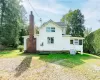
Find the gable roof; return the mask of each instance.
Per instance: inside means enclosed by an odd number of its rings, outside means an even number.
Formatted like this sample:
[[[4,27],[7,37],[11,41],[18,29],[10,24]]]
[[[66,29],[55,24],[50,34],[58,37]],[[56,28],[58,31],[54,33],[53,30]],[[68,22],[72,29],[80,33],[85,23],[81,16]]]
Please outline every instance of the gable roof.
[[[66,28],[66,24],[63,22],[55,22],[56,24],[62,27],[64,27],[65,26]]]
[[[54,21],[50,19],[49,21],[43,23],[41,27],[40,28],[44,26],[46,24],[50,22],[51,22],[61,28],[66,27],[67,27],[65,23],[63,22],[54,22]]]
[[[50,19],[50,20],[42,24],[42,26],[38,29],[40,29],[46,25],[46,24],[51,23],[52,23],[62,29],[62,27],[60,26]]]

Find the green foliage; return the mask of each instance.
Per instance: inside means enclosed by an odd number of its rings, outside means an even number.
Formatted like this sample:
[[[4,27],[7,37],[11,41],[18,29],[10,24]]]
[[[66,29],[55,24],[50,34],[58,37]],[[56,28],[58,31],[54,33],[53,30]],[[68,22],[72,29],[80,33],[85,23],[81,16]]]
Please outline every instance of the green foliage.
[[[24,28],[22,29],[21,29],[19,33],[19,38],[20,44],[21,46],[24,42],[24,40],[23,36],[28,35],[28,30]]]
[[[92,31],[92,28],[86,28],[84,32],[84,37],[88,36]]]
[[[95,59],[99,57],[95,57],[94,55],[86,54],[80,55],[82,54],[77,54],[73,56],[74,55],[66,54],[61,54],[51,53],[53,54],[45,55],[40,55],[40,58],[38,59],[43,60],[47,62],[55,63],[59,63],[59,65],[66,67],[73,68],[74,67],[85,63],[84,60],[93,59]],[[100,58],[99,58],[99,59],[100,59]]]
[[[83,37],[84,36],[84,32],[85,28],[83,24],[84,24],[84,17],[79,9],[72,11],[71,10],[66,14],[65,14],[61,20],[63,22],[67,22],[67,29],[66,33],[69,34],[71,34],[73,36],[77,36],[81,37],[79,36]]]
[[[19,52],[19,50],[12,49],[8,50],[10,49],[6,50],[0,51],[0,58],[7,58],[16,57],[22,54],[22,52]]]
[[[93,54],[100,55],[100,29],[96,30],[96,31],[91,33],[85,38],[84,43],[84,52],[88,52]]]
[[[18,46],[19,51],[22,52],[24,49],[23,45],[19,45],[21,46]]]
[[[19,0],[0,0],[0,40],[1,44],[6,46],[17,47],[19,43],[19,32],[22,27],[23,27],[23,22],[25,21],[22,20],[22,16],[20,3]]]

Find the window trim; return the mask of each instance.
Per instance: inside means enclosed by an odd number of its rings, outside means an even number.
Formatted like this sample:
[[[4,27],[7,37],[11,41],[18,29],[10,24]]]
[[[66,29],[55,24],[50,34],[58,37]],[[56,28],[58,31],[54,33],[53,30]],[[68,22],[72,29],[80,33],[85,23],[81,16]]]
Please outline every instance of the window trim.
[[[70,41],[71,46],[72,45],[73,45],[74,41],[72,38]],[[72,40],[72,43],[71,42]]]
[[[46,27],[46,32],[55,32],[55,27]]]
[[[51,32],[55,32],[55,27],[51,27]]]
[[[79,39],[74,39],[74,45],[80,45],[79,44]],[[75,41],[76,40],[78,41]],[[77,43],[78,44],[76,44],[76,43]]]
[[[50,27],[46,27],[46,32],[51,32],[50,29]]]
[[[54,44],[54,37],[47,37],[47,44]],[[53,42],[51,41],[52,39],[50,38],[53,38]],[[48,41],[48,39],[49,39],[49,40]]]
[[[83,44],[83,40],[81,39],[79,39],[79,45],[84,45]],[[81,40],[81,44],[80,43]]]
[[[80,45],[81,47],[83,44],[83,40],[82,39],[70,39],[70,45]],[[73,44],[71,44],[71,40],[73,40]],[[79,40],[80,41],[81,40],[82,41],[81,45],[80,44]],[[77,40],[77,44],[75,42],[75,40]]]

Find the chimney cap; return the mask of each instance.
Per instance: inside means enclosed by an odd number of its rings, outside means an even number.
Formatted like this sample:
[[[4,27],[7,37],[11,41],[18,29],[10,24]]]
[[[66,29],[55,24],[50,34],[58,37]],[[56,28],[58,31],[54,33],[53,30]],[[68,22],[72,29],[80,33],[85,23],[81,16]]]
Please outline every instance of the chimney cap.
[[[33,14],[32,10],[31,12],[31,16]]]

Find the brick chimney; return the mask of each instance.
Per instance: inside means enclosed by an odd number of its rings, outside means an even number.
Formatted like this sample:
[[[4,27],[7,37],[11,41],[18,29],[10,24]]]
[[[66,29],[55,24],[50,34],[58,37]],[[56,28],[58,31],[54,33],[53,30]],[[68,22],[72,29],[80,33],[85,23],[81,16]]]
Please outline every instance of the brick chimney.
[[[30,17],[29,20],[30,18],[29,27],[29,34],[30,38],[32,35],[34,38],[34,17],[32,11],[31,12],[31,13],[29,17]]]
[[[29,34],[29,38],[27,40],[27,48],[26,52],[33,53],[37,52],[36,51],[36,38],[34,38],[34,17],[32,11],[31,12],[31,13],[29,17],[29,22],[30,20],[29,25],[29,29],[28,27]]]

